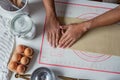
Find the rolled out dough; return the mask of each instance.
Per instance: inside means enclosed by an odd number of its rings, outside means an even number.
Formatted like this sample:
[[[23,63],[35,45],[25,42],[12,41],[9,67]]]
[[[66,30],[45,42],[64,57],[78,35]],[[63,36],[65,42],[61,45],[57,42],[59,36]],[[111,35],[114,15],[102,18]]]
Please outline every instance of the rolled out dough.
[[[93,29],[89,31],[74,44],[71,48],[77,50],[85,51],[89,52],[98,53],[110,55],[115,55],[120,56],[120,25],[116,24],[112,24],[114,25],[106,26],[102,27]],[[61,23],[65,24],[76,23],[84,21],[84,20],[76,18],[72,18],[68,17],[67,18],[59,17]]]

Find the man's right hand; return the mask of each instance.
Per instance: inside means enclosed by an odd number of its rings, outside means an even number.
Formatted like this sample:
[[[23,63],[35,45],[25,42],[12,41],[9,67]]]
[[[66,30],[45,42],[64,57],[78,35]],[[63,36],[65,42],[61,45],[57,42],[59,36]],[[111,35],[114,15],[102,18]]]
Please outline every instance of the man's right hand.
[[[85,21],[87,22],[77,23],[71,24],[62,26],[60,27],[62,32],[62,30],[65,30],[65,32],[63,32],[63,34],[59,41],[59,47],[63,48],[67,48],[72,46],[83,34],[89,30],[91,25],[91,21]]]

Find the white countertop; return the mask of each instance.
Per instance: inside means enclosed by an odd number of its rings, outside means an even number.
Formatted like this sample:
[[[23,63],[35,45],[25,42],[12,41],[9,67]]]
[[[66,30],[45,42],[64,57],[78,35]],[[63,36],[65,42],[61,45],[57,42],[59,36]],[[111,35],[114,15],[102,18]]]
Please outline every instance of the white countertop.
[[[39,64],[38,63],[38,56],[40,49],[41,40],[43,27],[44,26],[45,16],[45,12],[43,4],[41,0],[30,0],[29,5],[30,15],[33,21],[36,25],[37,34],[35,38],[36,39],[30,40],[25,40],[18,38],[16,40],[16,45],[20,44],[24,44],[31,47],[35,49],[35,53],[34,60],[33,59],[29,66],[27,73],[31,74],[35,69],[41,66],[44,66]],[[60,73],[59,70],[55,67],[49,66],[52,70],[53,68],[56,74],[61,74],[67,71],[68,70],[60,69],[61,71]],[[92,5],[98,5],[107,6],[112,7],[110,8],[117,6],[113,4],[106,4],[108,5],[101,3],[97,2],[99,3],[95,4],[89,3]],[[79,3],[78,2],[80,3],[81,2],[85,3],[85,0],[80,0],[82,1],[76,0],[65,0],[68,1]],[[11,78],[11,80],[20,80],[22,79],[17,79],[14,77],[14,73]],[[109,77],[109,80],[115,80],[113,75],[113,78],[112,75],[110,79]],[[103,80],[103,79],[106,80],[107,80],[107,77],[106,79],[102,78],[104,79],[100,78]],[[97,78],[94,80],[99,80],[101,79],[97,79]],[[75,72],[77,73],[77,69]],[[88,76],[90,75],[85,75]],[[118,80],[117,78],[116,80]]]

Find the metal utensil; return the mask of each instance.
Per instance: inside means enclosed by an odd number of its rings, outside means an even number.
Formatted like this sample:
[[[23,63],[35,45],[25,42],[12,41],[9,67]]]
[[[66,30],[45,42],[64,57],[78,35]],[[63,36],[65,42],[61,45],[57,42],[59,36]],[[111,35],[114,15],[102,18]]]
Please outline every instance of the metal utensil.
[[[26,80],[30,80],[30,78],[27,78],[31,76],[30,74],[26,74],[22,75],[18,74],[15,74],[15,78],[21,78]]]
[[[30,79],[30,80],[56,80],[56,78],[54,74],[53,71],[45,67],[41,67],[35,70],[35,71],[32,73],[32,75],[29,74],[24,74],[25,75],[15,74],[15,78],[21,78],[26,80],[29,80]],[[29,77],[31,77],[29,78]],[[30,78],[31,78],[31,79]]]
[[[66,80],[78,80],[78,79],[66,77],[64,76],[57,76],[61,79]]]
[[[62,76],[57,76],[61,79],[66,80],[90,80],[88,79],[84,79],[74,78]]]
[[[54,72],[48,68],[45,67],[41,67],[37,69],[34,71],[31,76],[30,74],[24,74],[24,75],[17,74],[15,75],[16,78],[23,78],[23,79],[28,80],[30,79],[30,80],[56,80],[56,78]],[[62,80],[89,80],[89,79],[77,79],[77,78],[70,78],[70,77],[65,77],[65,76],[58,76],[58,78],[62,79]],[[30,77],[30,78],[27,77]],[[31,78],[31,79],[30,78]]]
[[[54,75],[53,71],[45,67],[41,67],[37,69],[32,73],[31,80],[56,80],[55,73]]]

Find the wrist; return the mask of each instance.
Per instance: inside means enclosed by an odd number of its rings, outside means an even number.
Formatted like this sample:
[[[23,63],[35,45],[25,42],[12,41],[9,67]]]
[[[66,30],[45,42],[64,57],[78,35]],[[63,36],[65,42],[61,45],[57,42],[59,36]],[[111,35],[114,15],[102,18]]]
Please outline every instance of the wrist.
[[[97,22],[95,18],[93,19],[92,19],[88,21],[89,25],[89,29],[93,29],[94,28],[99,27],[99,23]]]
[[[55,11],[54,11],[48,10],[50,11],[46,11],[46,16],[49,17],[55,17],[56,15]]]
[[[55,14],[46,14],[47,21],[48,20],[52,20],[50,21],[57,20],[57,18]]]
[[[57,16],[53,13],[49,13],[51,14],[46,14],[46,17],[48,21],[57,21]]]
[[[93,21],[89,20],[82,23],[84,23],[83,27],[84,25],[84,30],[85,32],[91,29],[92,28],[91,24],[92,26],[92,22]]]

